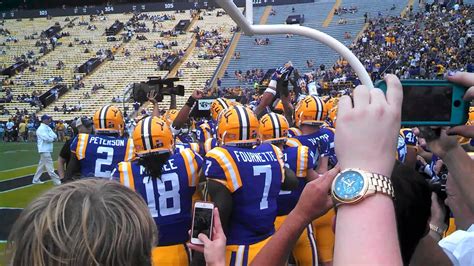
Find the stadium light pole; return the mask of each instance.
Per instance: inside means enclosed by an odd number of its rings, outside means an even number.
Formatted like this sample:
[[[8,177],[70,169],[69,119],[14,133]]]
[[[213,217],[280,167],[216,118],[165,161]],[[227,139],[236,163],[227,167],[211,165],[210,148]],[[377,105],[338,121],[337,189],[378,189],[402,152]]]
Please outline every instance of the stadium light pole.
[[[249,36],[256,35],[266,35],[289,34],[304,36],[325,44],[346,59],[358,76],[362,84],[366,86],[370,89],[374,88],[373,84],[370,77],[365,68],[356,56],[343,44],[331,36],[318,30],[303,26],[297,25],[278,24],[270,25],[254,25],[248,21],[252,18],[252,14],[247,14],[254,11],[252,10],[254,9],[246,10],[246,16],[245,18],[238,8],[233,2],[232,0],[215,0],[216,3],[227,12],[227,13],[242,30],[244,34]],[[246,0],[246,6],[252,5],[252,0]]]

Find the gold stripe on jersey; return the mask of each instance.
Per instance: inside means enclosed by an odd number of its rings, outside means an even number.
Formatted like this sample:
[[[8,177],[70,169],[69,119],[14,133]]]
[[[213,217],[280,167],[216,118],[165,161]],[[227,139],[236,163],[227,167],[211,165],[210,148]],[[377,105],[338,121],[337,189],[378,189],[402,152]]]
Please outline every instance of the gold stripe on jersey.
[[[290,130],[295,136],[299,136],[303,134],[302,133],[300,129],[294,127],[290,127],[292,128],[289,128],[289,132]]]
[[[131,167],[131,162],[122,162],[120,163],[119,163],[120,183],[129,188],[135,191],[134,181],[133,174]]]
[[[190,147],[194,152],[198,153],[200,152],[199,145],[198,143],[190,143]]]
[[[283,183],[285,179],[284,162],[284,156],[282,152],[279,148],[274,145],[271,145],[274,151],[277,156],[278,163],[280,164],[281,174],[282,172],[282,178],[281,182]]]
[[[309,151],[308,147],[304,146],[299,146],[297,151],[296,176],[298,177],[305,178],[307,175],[307,164],[309,156],[308,157]]]
[[[210,138],[211,138],[211,135],[209,131],[207,129],[210,127],[207,125],[203,124],[201,125],[200,126],[200,127],[204,135],[204,139],[205,141]]]
[[[87,134],[79,134],[78,136],[78,140],[76,148],[76,158],[79,160],[81,160],[85,158],[86,150],[88,142],[89,135]]]
[[[295,147],[302,146],[301,142],[297,139],[293,138],[288,138],[290,139],[287,139],[286,145],[290,147]]]
[[[214,139],[210,138],[208,139],[206,139],[205,143],[204,141],[204,145],[205,153],[208,153],[212,148],[212,140]]]
[[[239,171],[232,157],[228,151],[220,147],[218,147],[211,150],[206,156],[215,159],[219,164],[222,168],[225,174],[226,178],[226,186],[230,192],[234,192],[242,186],[242,183]]]
[[[134,157],[134,148],[133,139],[130,139],[130,137],[127,141],[126,148],[125,157],[124,161],[129,161],[133,159]]]
[[[181,154],[184,159],[184,161],[188,178],[188,185],[191,187],[195,187],[197,183],[198,178],[197,174],[198,174],[197,168],[198,170],[197,162],[196,162],[194,153],[189,149],[184,149],[181,153]]]

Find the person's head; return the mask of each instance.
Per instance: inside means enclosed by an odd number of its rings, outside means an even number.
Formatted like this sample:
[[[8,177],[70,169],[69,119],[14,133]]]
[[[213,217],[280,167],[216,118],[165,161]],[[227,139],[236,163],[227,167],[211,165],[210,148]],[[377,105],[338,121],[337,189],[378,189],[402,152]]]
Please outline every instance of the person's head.
[[[45,124],[50,124],[52,119],[52,117],[46,114],[45,114],[41,116],[41,122]]]
[[[229,100],[224,98],[216,98],[211,104],[210,108],[211,118],[215,121],[217,121],[220,113],[221,113],[221,111],[225,110],[231,107],[231,104]]]
[[[78,134],[83,133],[87,134],[91,134],[93,129],[93,123],[89,118],[84,116],[84,117],[77,118],[74,124],[73,125],[73,129],[77,130],[76,131],[75,133]]]
[[[260,119],[259,124],[259,137],[262,142],[269,143],[282,147],[286,141],[288,136],[289,124],[286,118],[282,115],[274,113],[270,113],[265,115]]]
[[[99,134],[115,134],[122,135],[124,130],[124,119],[122,113],[118,107],[110,105],[106,105],[98,109],[94,115],[93,120],[95,131]]]
[[[452,176],[448,172],[448,177],[446,183],[446,190],[447,198],[445,199],[445,203],[450,209],[455,219],[456,228],[462,230],[467,230],[474,222],[474,214],[471,210],[466,203],[465,199],[462,195],[460,190],[456,182],[454,181]]]
[[[397,228],[401,251],[404,264],[408,265],[418,243],[420,239],[424,237],[428,231],[429,218],[431,214],[431,191],[428,184],[423,177],[418,172],[411,168],[402,164],[397,161],[393,170],[391,179],[395,196],[394,204],[397,223]]]
[[[95,179],[86,179],[61,185],[51,189],[29,204],[23,211],[14,225],[10,234],[8,247],[11,252],[11,265],[17,265],[151,265],[151,251],[156,242],[157,234],[156,226],[143,199],[136,193],[117,182]]]
[[[233,106],[223,111],[219,116],[217,127],[217,135],[220,145],[239,146],[251,147],[259,143],[258,136],[259,121],[253,112],[249,109],[240,105]]]
[[[303,132],[303,134],[309,134],[319,130],[319,127],[325,122],[327,115],[327,111],[325,108],[324,102],[320,97],[310,95],[304,98],[297,104],[295,112],[295,118],[296,126],[300,128]]]
[[[133,132],[133,138],[135,150],[139,164],[144,166],[148,173],[150,175],[155,178],[160,178],[161,176],[163,164],[165,163],[173,152],[174,148],[174,139],[170,127],[164,120],[154,117],[149,116],[141,120],[136,126]]]

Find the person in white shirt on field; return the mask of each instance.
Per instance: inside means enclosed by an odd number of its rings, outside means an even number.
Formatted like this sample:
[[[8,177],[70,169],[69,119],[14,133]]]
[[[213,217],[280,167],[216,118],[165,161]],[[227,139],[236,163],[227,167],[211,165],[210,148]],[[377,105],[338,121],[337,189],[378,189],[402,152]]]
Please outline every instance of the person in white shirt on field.
[[[59,176],[54,172],[54,168],[53,161],[51,155],[53,148],[53,143],[57,138],[57,136],[52,129],[48,126],[51,121],[52,117],[45,114],[41,118],[41,123],[36,131],[38,151],[40,155],[40,160],[35,174],[32,181],[33,184],[40,184],[44,183],[40,179],[42,173],[46,170],[55,185],[61,184]]]

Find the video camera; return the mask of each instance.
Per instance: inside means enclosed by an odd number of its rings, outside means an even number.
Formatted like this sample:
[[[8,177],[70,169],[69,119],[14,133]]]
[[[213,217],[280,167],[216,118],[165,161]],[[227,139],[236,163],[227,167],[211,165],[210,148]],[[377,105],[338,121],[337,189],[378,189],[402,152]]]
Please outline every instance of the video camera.
[[[448,168],[443,164],[438,174],[439,179],[435,181],[431,181],[429,184],[432,191],[436,193],[439,199],[444,202],[444,201],[447,197],[446,190],[446,183],[448,176]]]
[[[132,98],[141,104],[149,100],[147,96],[149,92],[154,91],[156,92],[155,101],[159,102],[163,101],[163,95],[175,95],[184,96],[185,92],[184,91],[184,86],[180,85],[174,85],[174,82],[179,81],[179,78],[169,78],[163,79],[160,77],[149,77],[147,82],[134,83],[133,85]]]

